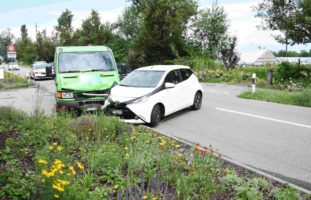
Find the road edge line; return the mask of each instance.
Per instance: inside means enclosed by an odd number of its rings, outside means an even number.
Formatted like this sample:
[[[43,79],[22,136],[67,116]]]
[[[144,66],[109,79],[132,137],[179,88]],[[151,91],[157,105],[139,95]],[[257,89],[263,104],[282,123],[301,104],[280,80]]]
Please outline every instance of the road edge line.
[[[252,167],[244,164],[240,162],[234,160],[230,158],[225,155],[221,154],[222,156],[220,159],[224,160],[230,163],[246,169],[251,171],[255,173],[270,179],[280,183],[284,185],[285,184],[287,184],[293,188],[294,188],[301,192],[311,195],[311,190],[306,189],[299,186],[272,175],[265,172]],[[166,136],[173,139],[183,143],[192,146],[196,144],[186,140],[185,140],[169,134],[167,134],[161,131],[143,125],[143,127],[144,127],[150,130]],[[203,150],[203,148],[200,149]],[[218,153],[217,150],[216,153]]]

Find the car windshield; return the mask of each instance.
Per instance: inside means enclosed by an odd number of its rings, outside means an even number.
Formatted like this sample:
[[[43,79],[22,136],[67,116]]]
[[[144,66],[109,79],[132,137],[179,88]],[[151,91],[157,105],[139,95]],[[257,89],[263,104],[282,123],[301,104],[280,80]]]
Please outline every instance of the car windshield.
[[[132,72],[121,81],[120,86],[133,87],[142,87],[153,88],[157,86],[160,80],[164,73],[164,71],[138,70],[136,70]]]
[[[47,67],[47,63],[43,62],[35,62],[37,63],[33,64],[33,67],[36,69],[45,69]]]
[[[9,65],[16,65],[18,63],[14,62],[9,62]]]
[[[59,58],[58,68],[60,73],[78,72],[95,71],[113,71],[116,69],[111,52],[68,52],[63,53],[60,53]]]

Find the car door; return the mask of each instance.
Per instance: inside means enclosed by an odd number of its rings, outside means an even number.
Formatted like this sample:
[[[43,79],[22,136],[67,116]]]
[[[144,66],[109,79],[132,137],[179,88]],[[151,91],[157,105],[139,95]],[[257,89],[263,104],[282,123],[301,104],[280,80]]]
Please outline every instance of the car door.
[[[191,77],[193,73],[191,70],[192,69],[180,69],[180,73],[181,75],[182,81],[180,84],[183,89],[183,95],[182,99],[184,103],[184,107],[188,107],[192,105],[193,103],[195,91],[195,88],[193,83],[193,79]]]
[[[178,70],[173,70],[167,74],[164,80],[164,84],[168,82],[168,83],[172,83],[176,86],[172,88],[163,89],[163,101],[165,108],[165,115],[168,115],[177,111],[181,109],[182,108],[182,104],[180,100],[182,99],[182,88],[180,84],[179,83],[181,82],[181,78],[180,74]]]

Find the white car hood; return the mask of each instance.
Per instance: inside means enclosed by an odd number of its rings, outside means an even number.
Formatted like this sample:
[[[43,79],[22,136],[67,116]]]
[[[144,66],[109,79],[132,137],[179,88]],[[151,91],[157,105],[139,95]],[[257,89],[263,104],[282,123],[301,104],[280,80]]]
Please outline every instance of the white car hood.
[[[150,93],[156,89],[154,88],[146,88],[128,87],[118,85],[111,89],[110,97],[113,101],[117,101],[122,102],[130,100],[141,97],[145,95]]]
[[[33,71],[35,72],[44,73],[46,72],[46,69],[34,69]]]

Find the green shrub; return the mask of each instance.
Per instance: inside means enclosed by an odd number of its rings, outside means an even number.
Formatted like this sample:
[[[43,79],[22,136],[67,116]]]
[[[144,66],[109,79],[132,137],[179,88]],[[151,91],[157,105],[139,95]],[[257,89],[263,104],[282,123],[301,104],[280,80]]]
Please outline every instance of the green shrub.
[[[11,131],[17,128],[17,127],[26,117],[26,113],[23,112],[10,107],[0,107],[0,132],[5,131]]]
[[[277,82],[281,82],[288,81],[291,79],[293,80],[297,80],[310,79],[311,69],[307,66],[300,66],[297,64],[293,64],[286,62],[282,62],[278,67],[275,74],[275,79]]]
[[[272,191],[273,197],[277,200],[298,200],[299,198],[299,196],[297,190],[296,190],[285,185],[286,186],[284,186],[280,188],[276,188]]]

